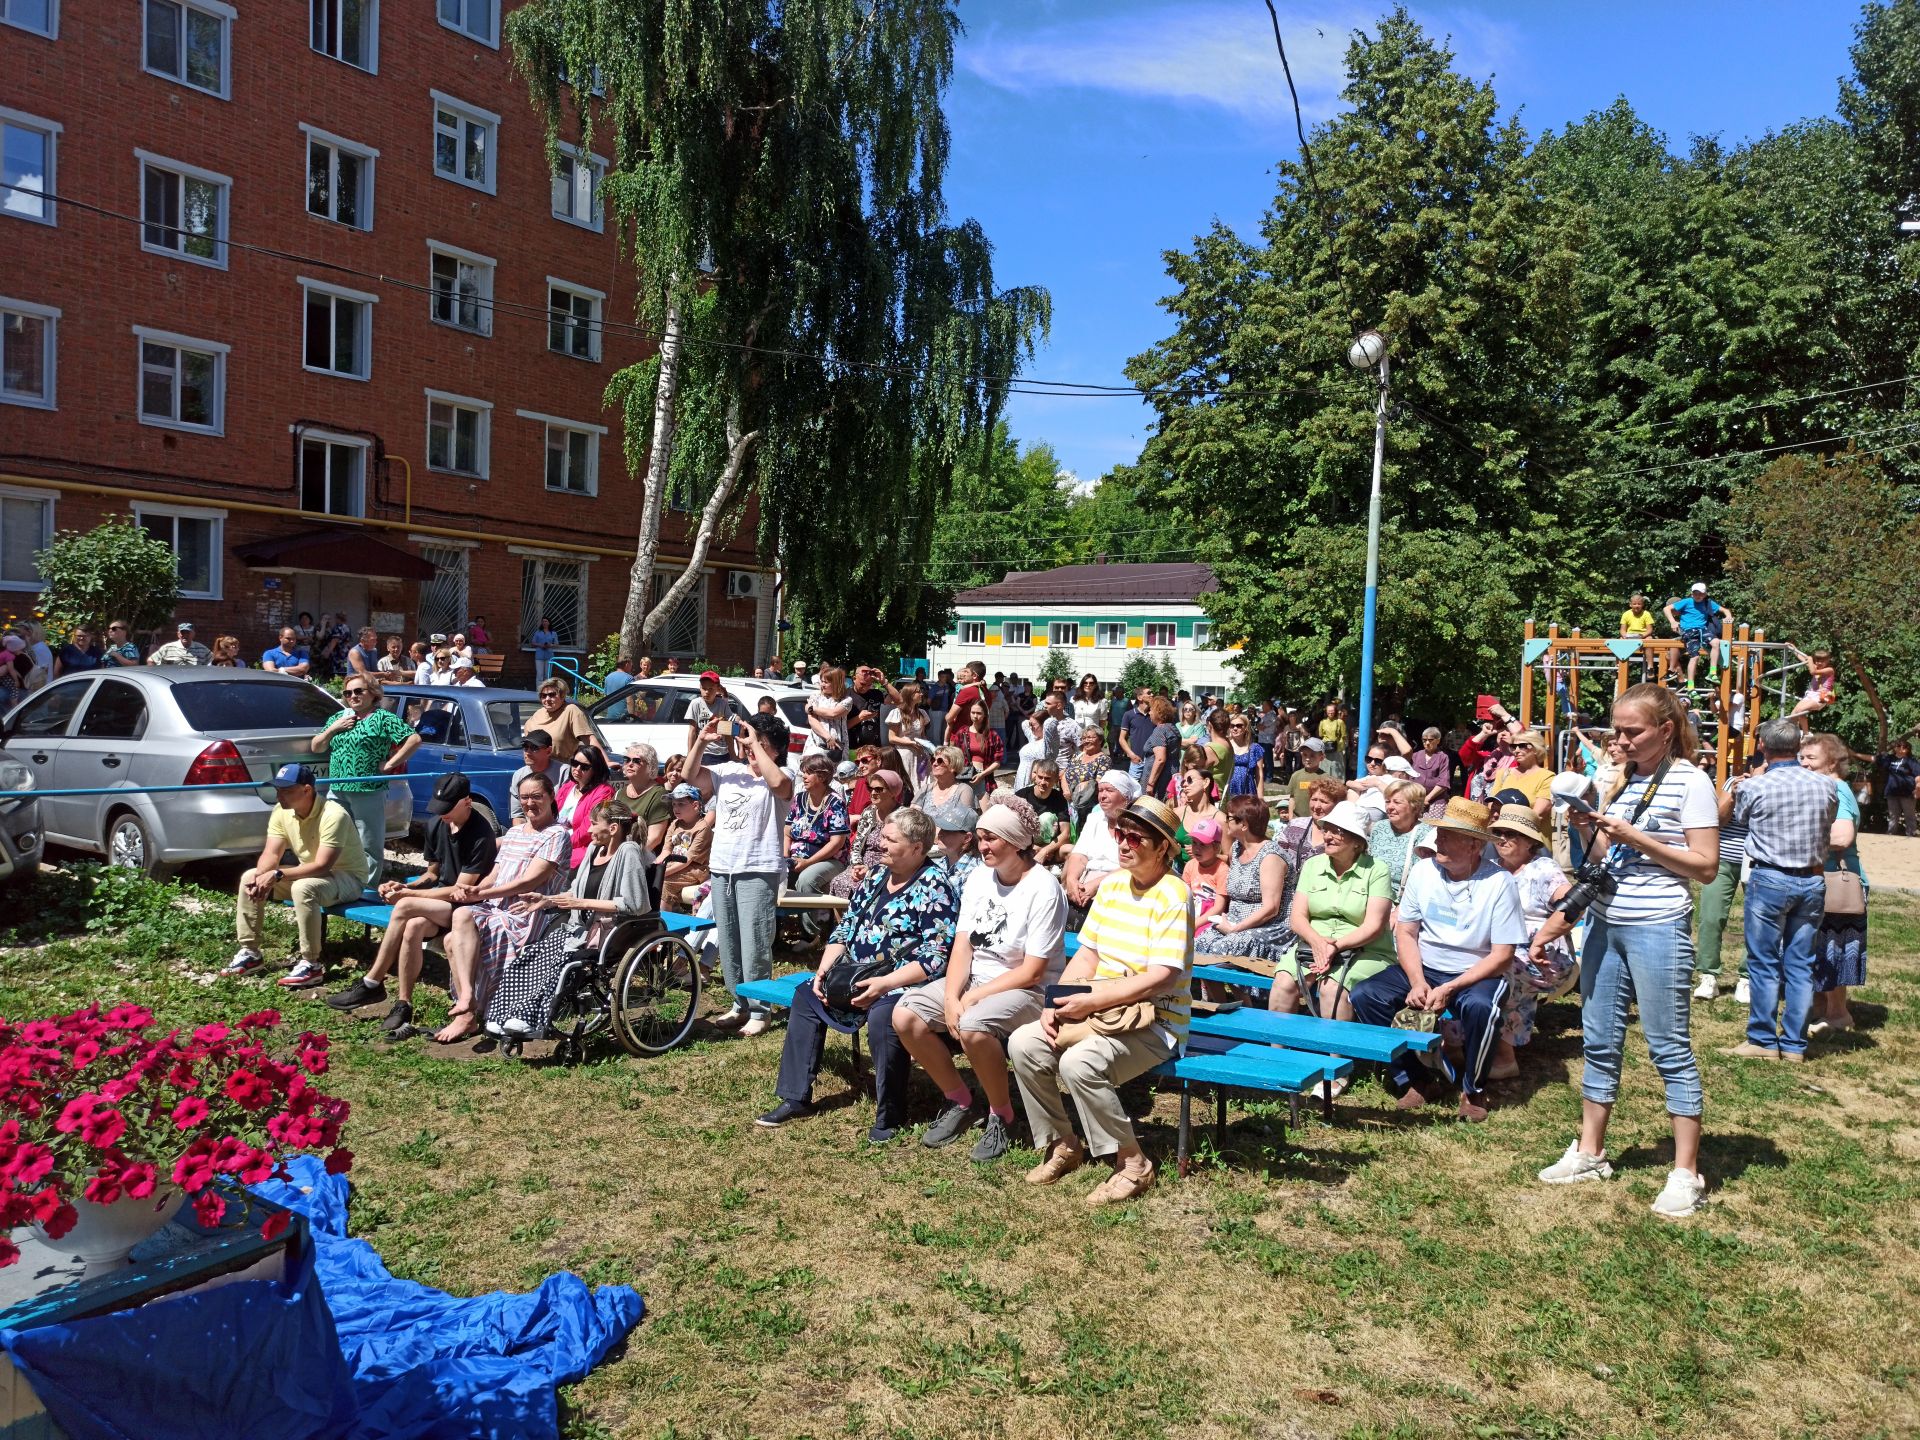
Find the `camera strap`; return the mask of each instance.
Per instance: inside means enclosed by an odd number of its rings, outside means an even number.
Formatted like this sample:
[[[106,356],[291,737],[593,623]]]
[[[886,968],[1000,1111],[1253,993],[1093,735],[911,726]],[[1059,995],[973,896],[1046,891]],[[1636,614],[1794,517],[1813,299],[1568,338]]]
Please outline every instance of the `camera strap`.
[[[1669,755],[1657,768],[1650,777],[1642,794],[1636,802],[1628,820],[1629,825],[1637,826],[1668,774],[1672,764],[1672,759]],[[1614,847],[1609,847],[1608,856],[1610,861]],[[1629,777],[1627,784],[1633,783]]]

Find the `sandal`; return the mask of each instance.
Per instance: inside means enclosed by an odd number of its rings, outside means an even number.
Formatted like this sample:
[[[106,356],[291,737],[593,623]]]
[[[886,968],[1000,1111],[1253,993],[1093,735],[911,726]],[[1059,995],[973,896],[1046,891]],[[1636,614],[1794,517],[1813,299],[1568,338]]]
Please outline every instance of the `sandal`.
[[[1104,1182],[1088,1195],[1086,1204],[1096,1207],[1132,1201],[1154,1186],[1157,1171],[1149,1161],[1143,1171],[1130,1171],[1124,1168],[1118,1169]]]
[[[1051,1185],[1078,1169],[1085,1163],[1086,1153],[1081,1147],[1063,1142],[1055,1142],[1041,1162],[1030,1170],[1026,1177],[1027,1183],[1034,1185]]]

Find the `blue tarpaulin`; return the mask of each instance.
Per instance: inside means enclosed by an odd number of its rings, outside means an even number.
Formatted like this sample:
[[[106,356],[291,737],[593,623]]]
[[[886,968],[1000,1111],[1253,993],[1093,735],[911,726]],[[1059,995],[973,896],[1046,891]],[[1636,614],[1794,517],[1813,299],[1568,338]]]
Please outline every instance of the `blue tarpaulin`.
[[[558,1436],[557,1386],[581,1379],[640,1321],[645,1305],[626,1285],[592,1288],[572,1273],[554,1274],[531,1293],[460,1298],[390,1275],[367,1242],[345,1238],[348,1186],[307,1156],[290,1161],[295,1183],[270,1182],[254,1188],[266,1198],[307,1216],[315,1243],[280,1282],[242,1282],[124,1312],[0,1335],[54,1419],[75,1440],[335,1440],[465,1440],[470,1437],[528,1440]]]

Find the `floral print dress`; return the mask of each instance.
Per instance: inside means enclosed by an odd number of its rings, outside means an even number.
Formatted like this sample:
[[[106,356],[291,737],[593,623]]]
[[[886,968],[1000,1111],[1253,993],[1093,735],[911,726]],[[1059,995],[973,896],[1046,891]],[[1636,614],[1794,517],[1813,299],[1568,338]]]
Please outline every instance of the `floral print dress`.
[[[1224,934],[1211,925],[1195,939],[1196,953],[1248,957],[1278,962],[1295,943],[1285,904],[1271,920],[1255,928]],[[1284,863],[1288,857],[1281,837],[1272,837],[1251,850],[1236,843],[1228,861],[1226,892],[1228,902],[1226,918],[1236,924],[1262,907],[1261,863],[1268,854],[1280,857]]]
[[[548,910],[530,914],[515,914],[511,908],[520,897],[486,900],[468,908],[479,938],[473,1014],[484,1015],[503,969],[522,951],[533,944],[560,912]],[[568,827],[555,822],[537,831],[522,823],[511,828],[498,841],[495,870],[485,883],[495,886],[515,883],[539,860],[552,861],[553,868],[546,881],[528,894],[553,895],[566,887],[572,838]]]
[[[1511,969],[1508,1005],[1502,1024],[1502,1037],[1516,1047],[1527,1044],[1532,1038],[1540,998],[1557,990],[1575,966],[1574,955],[1566,938],[1545,947],[1535,946],[1530,939],[1528,945],[1516,953]],[[1549,853],[1541,852],[1514,873],[1530,938],[1551,914],[1554,893],[1567,879]]]
[[[889,890],[892,875],[879,861],[852,895],[849,907],[829,937],[828,943],[843,945],[856,965],[891,957],[896,969],[918,960],[931,980],[944,976],[958,914],[958,901],[943,865],[931,858],[903,888]]]
[[[881,836],[885,821],[876,805],[869,804],[854,822],[848,857],[847,869],[835,876],[829,887],[830,893],[841,898],[851,898],[861,883],[854,875],[855,868],[864,866],[866,878],[886,868]]]

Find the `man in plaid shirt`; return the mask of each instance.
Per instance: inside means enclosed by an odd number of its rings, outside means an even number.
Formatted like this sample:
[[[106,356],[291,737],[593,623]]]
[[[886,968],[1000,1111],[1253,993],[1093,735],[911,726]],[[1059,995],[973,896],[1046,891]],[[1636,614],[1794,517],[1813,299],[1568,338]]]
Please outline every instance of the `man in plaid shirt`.
[[[1833,778],[1803,769],[1796,760],[1803,735],[1795,724],[1783,719],[1761,724],[1756,735],[1768,763],[1763,774],[1737,782],[1721,799],[1721,817],[1747,826],[1748,875],[1744,922],[1750,1002],[1747,1039],[1725,1053],[1744,1058],[1798,1062],[1805,1060],[1807,1023],[1813,999],[1812,970],[1815,936],[1824,912],[1824,870],[1838,799]]]

